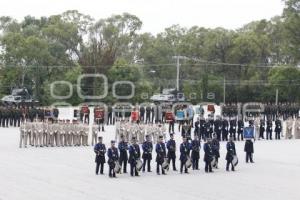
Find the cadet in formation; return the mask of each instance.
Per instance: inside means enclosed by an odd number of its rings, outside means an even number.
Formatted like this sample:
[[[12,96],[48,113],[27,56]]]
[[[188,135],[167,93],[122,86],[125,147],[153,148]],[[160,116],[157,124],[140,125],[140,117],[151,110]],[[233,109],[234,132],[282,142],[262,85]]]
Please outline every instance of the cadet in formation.
[[[160,167],[161,169],[161,173],[164,175],[166,175],[164,168],[163,169],[162,165],[164,162],[166,158],[166,149],[165,144],[163,140],[163,136],[159,136],[159,141],[156,145],[156,155],[157,153],[156,159],[157,165],[157,169],[156,171],[159,176],[160,174]]]
[[[132,177],[135,176],[139,176],[138,171],[138,166],[140,159],[141,155],[140,150],[140,148],[135,137],[132,138],[132,143],[129,148],[129,156],[130,170],[130,174]]]
[[[105,157],[106,149],[105,144],[102,143],[103,138],[101,137],[98,138],[98,142],[96,145],[95,144],[94,151],[96,155],[95,161],[96,163],[96,175],[98,175],[99,171],[100,168],[100,174],[102,174],[103,176],[104,169]]]
[[[167,148],[168,152],[167,155],[168,159],[168,163],[172,162],[173,171],[177,171],[176,166],[176,141],[174,139],[174,134],[170,134],[170,139],[167,143]]]
[[[185,136],[184,138],[183,136],[183,141],[180,146],[180,173],[183,173],[183,169],[184,167],[184,172],[187,173],[188,173],[187,162],[190,161],[190,151],[191,149],[190,144]]]
[[[147,163],[147,171],[150,172],[151,172],[151,165],[152,155],[153,145],[151,141],[150,135],[147,135],[146,137],[146,141],[144,142],[142,146],[143,152],[142,156],[143,160],[143,172],[145,172],[146,165]]]
[[[244,150],[246,153],[246,163],[250,162],[249,161],[249,159],[251,163],[254,163],[253,159],[254,147],[253,143],[251,139],[247,139],[245,142]]]
[[[233,162],[234,156],[236,156],[236,153],[235,144],[233,140],[233,136],[232,138],[231,136],[226,146],[227,151],[226,158],[227,161],[226,166],[226,171],[229,171],[229,167],[231,164],[231,170],[234,171],[235,171],[234,165]]]
[[[117,162],[118,162],[119,157],[118,150],[115,146],[115,141],[111,141],[111,146],[108,150],[108,157],[109,173],[109,177],[111,177],[112,179],[112,177],[116,178],[116,173],[114,169],[115,169],[116,163]]]

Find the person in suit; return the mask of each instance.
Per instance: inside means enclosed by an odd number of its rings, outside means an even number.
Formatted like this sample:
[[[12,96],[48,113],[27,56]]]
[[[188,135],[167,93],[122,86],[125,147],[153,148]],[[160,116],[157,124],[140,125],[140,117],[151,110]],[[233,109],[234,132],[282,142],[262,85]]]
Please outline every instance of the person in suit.
[[[105,144],[102,143],[103,139],[102,137],[98,137],[98,142],[94,147],[94,151],[96,155],[95,161],[96,163],[96,175],[98,175],[99,171],[99,167],[100,169],[100,174],[104,175],[103,171],[104,169],[105,157],[106,149]]]

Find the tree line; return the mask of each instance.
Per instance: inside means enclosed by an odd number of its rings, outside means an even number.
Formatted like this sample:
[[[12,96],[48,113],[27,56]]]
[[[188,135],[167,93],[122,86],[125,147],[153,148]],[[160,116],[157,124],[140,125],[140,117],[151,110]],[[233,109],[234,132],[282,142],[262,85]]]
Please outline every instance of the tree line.
[[[208,100],[207,93],[213,92],[217,103],[223,101],[225,87],[227,102],[265,101],[274,103],[275,97],[275,91],[279,90],[279,101],[300,101],[300,73],[299,69],[300,57],[300,0],[285,0],[285,7],[281,15],[268,20],[253,21],[236,30],[230,30],[223,28],[207,28],[196,26],[186,28],[179,25],[174,25],[155,35],[150,33],[141,33],[142,22],[138,17],[128,13],[112,16],[104,19],[96,20],[90,16],[74,10],[70,10],[58,15],[38,18],[27,16],[20,22],[8,16],[0,16],[0,97],[10,93],[11,88],[25,86],[44,106],[57,101],[50,96],[50,84],[54,81],[65,80],[71,83],[76,91],[78,76],[82,74],[104,74],[108,79],[108,94],[106,98],[100,101],[109,102],[114,102],[118,100],[112,96],[112,88],[115,81],[132,81],[135,85],[135,96],[129,101],[136,102],[146,101],[151,95],[168,87],[175,87],[176,81],[176,61],[173,56],[185,56],[180,61],[180,89],[188,97],[192,96],[191,101],[196,102]],[[87,95],[99,95],[103,93],[104,85],[102,81],[94,78],[87,78],[82,81],[81,86],[83,93]],[[67,101],[73,104],[80,103],[87,100],[79,98],[75,92]],[[126,95],[131,90],[125,85],[118,85],[118,95]],[[68,89],[64,84],[56,87],[55,94],[64,95]]]

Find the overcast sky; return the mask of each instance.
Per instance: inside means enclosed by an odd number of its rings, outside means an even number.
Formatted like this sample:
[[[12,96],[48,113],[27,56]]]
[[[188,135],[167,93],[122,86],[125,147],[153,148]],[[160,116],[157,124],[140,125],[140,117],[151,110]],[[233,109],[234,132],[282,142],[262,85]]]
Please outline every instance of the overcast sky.
[[[284,5],[283,0],[0,0],[0,16],[6,15],[21,20],[25,15],[30,15],[38,17],[59,14],[67,10],[71,10],[75,9],[85,14],[88,14],[97,19],[109,17],[113,14],[119,14],[126,12],[136,15],[143,21],[143,25],[142,32],[148,32],[157,33],[174,24],[179,24],[185,27],[190,27],[194,25],[207,27],[208,28],[222,27],[230,29],[236,29],[254,20],[269,19],[276,15],[281,15]]]

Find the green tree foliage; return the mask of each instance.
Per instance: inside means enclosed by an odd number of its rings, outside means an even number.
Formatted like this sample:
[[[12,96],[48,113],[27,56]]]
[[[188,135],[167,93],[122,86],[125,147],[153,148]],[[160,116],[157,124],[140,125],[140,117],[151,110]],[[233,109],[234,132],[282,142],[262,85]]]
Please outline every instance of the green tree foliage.
[[[186,59],[180,59],[180,89],[194,102],[207,101],[207,93],[215,93],[214,101],[218,103],[223,101],[223,90],[225,85],[227,101],[275,101],[275,89],[279,90],[281,101],[295,101],[299,100],[300,93],[297,89],[300,83],[299,71],[300,53],[300,6],[299,0],[285,0],[286,5],[281,16],[275,16],[270,20],[253,21],[237,30],[229,30],[222,28],[211,29],[197,26],[186,28],[179,25],[174,25],[155,35],[148,33],[140,33],[142,22],[137,16],[125,13],[96,21],[91,17],[75,10],[70,10],[58,15],[38,18],[27,16],[20,22],[10,17],[4,16],[0,17],[0,96],[8,94],[13,87],[25,86],[44,104],[50,104],[57,101],[50,96],[50,85],[53,81],[62,80],[70,81],[76,90],[78,76],[82,74],[104,74],[108,79],[108,96],[100,101],[112,102],[117,101],[112,94],[112,86],[115,81],[131,81],[135,86],[135,96],[129,101],[136,102],[148,101],[150,96],[155,93],[160,92],[162,88],[175,88],[176,82],[176,60],[174,56],[183,55]],[[85,95],[99,95],[104,93],[104,83],[96,78],[87,78],[82,81],[81,87]],[[118,89],[118,95],[126,95],[130,93],[130,87],[121,85]],[[76,93],[66,101],[72,103],[79,103],[87,100],[78,98]],[[64,86],[58,86],[56,91],[59,96],[68,93],[68,88]]]

